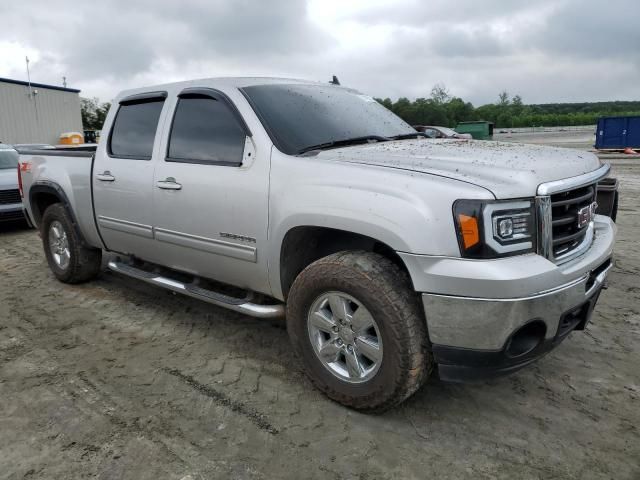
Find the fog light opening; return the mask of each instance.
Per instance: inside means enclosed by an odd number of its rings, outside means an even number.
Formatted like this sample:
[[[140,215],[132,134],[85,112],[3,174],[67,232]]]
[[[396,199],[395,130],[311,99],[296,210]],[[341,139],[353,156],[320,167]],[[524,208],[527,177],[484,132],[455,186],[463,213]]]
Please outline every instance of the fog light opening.
[[[546,330],[546,326],[544,322],[540,320],[536,320],[525,325],[516,331],[512,336],[506,348],[506,354],[512,357],[517,357],[525,355],[529,353],[539,346],[545,338]]]

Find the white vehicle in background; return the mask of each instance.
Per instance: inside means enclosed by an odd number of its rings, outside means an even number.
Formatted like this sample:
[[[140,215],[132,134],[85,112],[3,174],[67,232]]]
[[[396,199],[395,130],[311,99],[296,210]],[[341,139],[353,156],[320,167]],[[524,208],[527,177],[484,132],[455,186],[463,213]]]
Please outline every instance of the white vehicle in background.
[[[23,212],[22,200],[19,192],[18,177],[17,171],[19,155],[17,151],[10,145],[0,144],[0,222],[22,220],[25,218]]]
[[[427,137],[440,139],[441,138],[469,139],[473,138],[471,134],[467,133],[459,133],[454,130],[447,127],[437,126],[414,125],[414,128],[418,131],[424,133]]]

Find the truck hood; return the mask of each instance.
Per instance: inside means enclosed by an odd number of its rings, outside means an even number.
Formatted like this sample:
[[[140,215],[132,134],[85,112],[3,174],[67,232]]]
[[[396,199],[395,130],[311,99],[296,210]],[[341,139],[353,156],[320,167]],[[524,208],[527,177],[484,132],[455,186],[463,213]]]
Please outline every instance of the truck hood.
[[[17,189],[18,187],[17,168],[10,168],[8,169],[0,169],[0,189]]]
[[[539,184],[571,177],[596,170],[600,165],[599,159],[593,154],[577,150],[542,146],[499,142],[451,139],[417,139],[366,144],[322,151],[318,155],[318,159],[364,164],[413,171],[455,179],[480,186],[489,190],[499,199],[535,196]]]

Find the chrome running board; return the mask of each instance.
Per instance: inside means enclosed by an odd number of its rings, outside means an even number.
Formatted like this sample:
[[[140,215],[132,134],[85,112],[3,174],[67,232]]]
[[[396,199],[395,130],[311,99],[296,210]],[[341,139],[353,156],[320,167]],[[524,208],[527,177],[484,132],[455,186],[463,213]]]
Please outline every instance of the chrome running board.
[[[120,273],[169,290],[174,292],[183,294],[203,301],[212,304],[258,318],[274,318],[283,317],[285,313],[284,304],[265,305],[249,302],[247,298],[238,298],[202,288],[194,284],[184,283],[117,261],[108,261],[108,268],[115,272]]]

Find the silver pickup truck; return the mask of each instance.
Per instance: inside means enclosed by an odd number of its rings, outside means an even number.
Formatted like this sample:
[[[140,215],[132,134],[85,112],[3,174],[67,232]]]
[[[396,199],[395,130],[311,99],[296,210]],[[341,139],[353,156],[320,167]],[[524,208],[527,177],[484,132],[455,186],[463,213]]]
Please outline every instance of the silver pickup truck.
[[[29,218],[40,230],[48,263],[58,280],[72,284],[89,280],[99,274],[103,252],[109,252],[108,269],[151,284],[259,318],[285,316],[293,350],[315,385],[335,401],[360,410],[379,411],[399,403],[416,391],[436,367],[443,380],[469,381],[512,372],[536,360],[588,322],[611,264],[616,227],[610,217],[596,214],[597,185],[610,171],[591,153],[563,149],[455,139],[428,139],[368,96],[341,86],[287,79],[229,78],[181,82],[119,93],[107,117],[102,138],[95,152],[55,150],[22,153],[19,168],[22,193]]]

